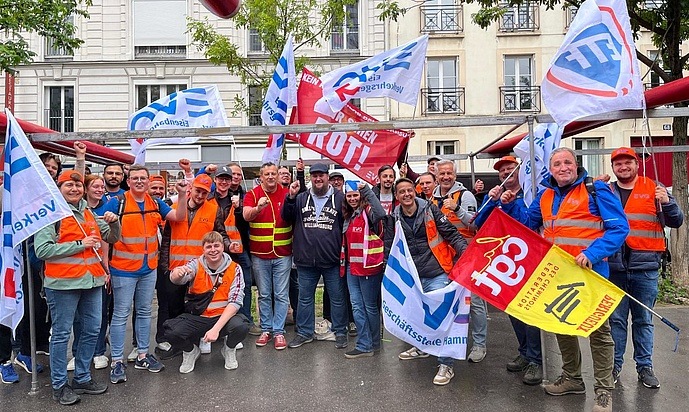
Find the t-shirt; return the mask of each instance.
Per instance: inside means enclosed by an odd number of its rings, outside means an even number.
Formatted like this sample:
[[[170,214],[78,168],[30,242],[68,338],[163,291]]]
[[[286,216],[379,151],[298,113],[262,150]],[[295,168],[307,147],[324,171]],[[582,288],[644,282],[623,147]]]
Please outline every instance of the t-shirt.
[[[393,194],[391,193],[385,194],[381,193],[380,196],[380,201],[381,205],[386,212],[389,216],[392,212],[393,200]]]

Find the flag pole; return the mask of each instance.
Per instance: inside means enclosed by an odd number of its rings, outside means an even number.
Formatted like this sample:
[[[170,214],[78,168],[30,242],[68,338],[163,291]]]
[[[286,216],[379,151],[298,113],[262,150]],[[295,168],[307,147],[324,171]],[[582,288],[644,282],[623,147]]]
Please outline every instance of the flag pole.
[[[28,285],[28,295],[29,316],[31,361],[32,365],[31,378],[31,388],[28,395],[34,395],[38,394],[39,385],[38,382],[38,377],[36,347],[36,331],[35,312],[34,289],[35,288],[33,276],[30,263],[28,241],[25,240],[22,244],[25,252],[24,255],[24,270],[27,275]]]
[[[503,180],[499,186],[501,188],[503,188],[505,184],[520,167],[522,163],[518,163],[518,164],[508,176]],[[485,207],[488,203],[489,202],[484,202],[474,215],[469,221],[469,224],[473,223],[475,219]]]
[[[665,324],[676,332],[675,345],[673,351],[677,352],[679,342],[680,332],[680,328],[664,317],[662,316],[651,308],[641,302],[630,294],[625,291],[623,291],[628,298],[650,312],[651,314],[655,316],[659,319]]]

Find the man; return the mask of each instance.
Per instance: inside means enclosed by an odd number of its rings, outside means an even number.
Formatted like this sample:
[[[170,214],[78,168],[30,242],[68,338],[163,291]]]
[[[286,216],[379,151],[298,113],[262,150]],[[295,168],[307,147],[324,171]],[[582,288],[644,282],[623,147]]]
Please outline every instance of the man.
[[[448,219],[465,239],[469,242],[474,238],[475,230],[471,221],[476,212],[477,203],[473,194],[464,187],[462,183],[456,181],[455,164],[450,160],[441,160],[436,163],[438,185],[434,191],[432,201]],[[472,292],[470,309],[471,331],[473,344],[468,358],[470,362],[477,363],[482,361],[486,356],[487,316],[487,306],[484,300]]]
[[[587,186],[587,171],[578,166],[573,149],[561,147],[553,151],[549,163],[550,176],[541,182],[546,188],[540,191],[527,210],[516,200],[516,193],[507,189],[501,196],[502,207],[507,213],[535,231],[544,228],[544,237],[574,256],[577,264],[582,267],[591,268],[606,279],[609,272],[607,258],[618,250],[629,232],[629,226],[620,202],[603,182],[595,181],[590,194]],[[596,330],[592,332],[589,339],[592,354],[595,384],[595,399],[594,412],[612,411],[614,345],[608,320]],[[581,353],[577,337],[557,334],[557,339],[563,362],[563,372],[555,382],[544,387],[545,392],[551,395],[585,394],[585,387],[581,374]]]
[[[106,192],[104,196],[104,200],[107,201],[120,195],[124,194],[125,190],[121,187],[124,177],[124,168],[122,164],[116,163],[110,163],[105,166],[103,174],[105,184],[106,188]]]
[[[417,197],[414,183],[406,178],[401,178],[395,183],[396,198],[399,204],[393,212],[393,216],[396,221],[400,221],[410,250],[410,254],[417,269],[424,293],[443,288],[449,283],[448,274],[454,263],[467,247],[467,242],[454,227],[445,215],[433,204]],[[433,380],[436,385],[447,385],[454,376],[453,366],[454,358],[439,357],[438,362],[438,371]],[[408,360],[425,358],[429,355],[413,347],[399,354],[400,360]],[[385,255],[388,256],[394,236],[394,231],[385,231]]]
[[[260,170],[261,184],[248,192],[244,200],[243,213],[244,218],[249,224],[250,249],[252,256],[252,267],[259,294],[258,299],[260,322],[262,333],[255,342],[258,347],[266,346],[270,340],[274,338],[274,348],[281,351],[287,347],[284,328],[289,304],[288,299],[289,275],[292,265],[292,225],[282,217],[280,212],[288,192],[278,181],[277,166],[271,162],[262,165]]]
[[[135,164],[129,171],[128,182],[130,189],[122,195],[110,200],[108,207],[111,211],[115,210],[120,217],[122,229],[121,239],[112,246],[112,257],[109,262],[114,301],[113,316],[110,333],[112,364],[110,376],[111,383],[115,384],[127,381],[123,354],[127,320],[133,301],[136,319],[137,357],[135,361],[135,369],[145,369],[151,372],[160,372],[164,366],[152,355],[148,353],[151,317],[151,308],[157,276],[158,254],[158,222],[161,218],[177,222],[186,220],[186,207],[171,208],[160,199],[153,199],[148,193],[150,176],[147,168]],[[180,180],[176,185],[180,204],[186,204],[186,181]]]
[[[396,174],[392,166],[388,165],[383,165],[378,171],[379,184],[372,189],[374,193],[379,199],[383,208],[386,212],[389,215],[397,204],[394,195],[393,190]]]
[[[526,324],[513,316],[509,317],[519,344],[519,354],[513,361],[506,363],[507,370],[511,372],[524,372],[522,383],[529,385],[537,385],[541,383],[543,378],[542,367],[542,358],[540,332],[539,328]],[[517,172],[514,172],[519,165],[517,159],[512,156],[504,156],[494,165],[494,169],[498,171],[499,178],[502,183],[502,187],[498,185],[491,189],[485,198],[482,206],[476,216],[474,223],[479,227],[483,225],[490,214],[496,207],[500,207],[500,197],[505,190],[509,190],[516,194],[515,202],[519,202],[520,207],[526,208],[523,198],[523,192],[520,185]]]
[[[243,298],[243,279],[241,266],[231,260],[227,253],[223,253],[224,248],[224,240],[221,234],[215,231],[210,231],[204,235],[201,241],[203,252],[201,256],[173,269],[170,273],[170,281],[176,285],[187,285],[188,292],[183,313],[173,319],[167,320],[164,325],[166,338],[176,347],[183,348],[183,358],[179,371],[184,374],[192,372],[201,352],[196,344],[201,339],[209,344],[221,337],[226,337],[221,352],[224,359],[224,368],[230,370],[237,369],[236,346],[247,336],[249,321],[239,311]]]
[[[332,329],[335,334],[335,347],[340,350],[348,346],[347,329],[347,311],[344,299],[344,287],[340,274],[340,257],[344,219],[342,213],[344,194],[328,184],[328,167],[324,164],[313,164],[310,170],[311,190],[299,194],[300,182],[294,182],[290,185],[289,192],[282,210],[282,218],[294,225],[294,261],[297,267],[299,286],[299,302],[297,318],[298,335],[289,343],[289,348],[296,348],[313,341],[315,326],[315,309],[314,302],[317,283],[322,276],[329,294],[332,319]]]
[[[152,175],[150,179],[149,190],[149,194],[154,198],[165,199],[166,193],[166,185],[165,178],[160,175]]]
[[[336,190],[343,192],[344,181],[345,181],[344,177],[342,173],[337,171],[334,171],[329,174],[329,182],[332,187]]]
[[[609,259],[610,271],[610,281],[651,309],[654,305],[658,291],[658,279],[661,256],[665,249],[664,230],[658,215],[662,215],[664,226],[678,228],[682,225],[684,216],[674,199],[663,186],[644,176],[639,176],[639,158],[631,148],[621,147],[611,154],[612,168],[617,180],[611,184],[612,190],[620,200],[629,221],[630,233],[622,247]],[[654,329],[652,315],[648,310],[624,297],[610,318],[611,333],[615,344],[615,356],[613,372],[613,378],[616,384],[623,364],[627,340],[628,318],[631,311],[632,331],[632,340],[638,380],[647,388],[659,388],[660,384],[654,373],[652,361]]]
[[[435,175],[429,172],[424,173],[420,174],[416,181],[417,181],[417,186],[420,187],[420,193],[417,195],[422,199],[430,202],[433,198],[433,193],[437,185]]]

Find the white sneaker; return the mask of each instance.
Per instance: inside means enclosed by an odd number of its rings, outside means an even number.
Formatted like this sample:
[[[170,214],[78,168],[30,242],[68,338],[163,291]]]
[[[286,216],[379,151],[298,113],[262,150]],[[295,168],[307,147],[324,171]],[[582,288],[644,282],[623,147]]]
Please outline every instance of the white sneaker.
[[[486,354],[486,348],[484,347],[477,346],[473,346],[468,357],[468,361],[474,363],[478,363],[480,362],[485,358]]]
[[[94,356],[93,361],[95,369],[103,369],[109,366],[109,361],[108,357],[104,355],[99,355],[101,356]]]
[[[164,352],[168,352],[172,347],[170,343],[168,342],[160,342],[162,343],[158,343],[157,346],[160,350]]]
[[[448,384],[454,376],[453,367],[441,364],[438,371],[433,380],[433,384],[442,386]]]
[[[199,344],[200,353],[203,354],[210,354],[211,352],[211,343],[209,342],[205,342],[201,337]]]
[[[239,350],[244,348],[244,346],[242,342],[240,342],[236,345],[235,349]]]
[[[75,358],[71,358],[68,362],[67,367],[67,371],[74,371],[75,369]]]
[[[238,364],[236,356],[236,348],[230,348],[226,346],[228,345],[223,345],[221,352],[225,361],[224,364],[225,369],[233,370],[238,368]]]
[[[127,361],[130,362],[134,362],[137,360],[138,356],[138,351],[137,347],[134,347],[127,357]]]
[[[194,346],[191,352],[183,352],[183,357],[181,365],[179,369],[180,373],[184,374],[192,372],[194,369],[196,360],[200,357],[201,353],[200,349],[195,345]]]

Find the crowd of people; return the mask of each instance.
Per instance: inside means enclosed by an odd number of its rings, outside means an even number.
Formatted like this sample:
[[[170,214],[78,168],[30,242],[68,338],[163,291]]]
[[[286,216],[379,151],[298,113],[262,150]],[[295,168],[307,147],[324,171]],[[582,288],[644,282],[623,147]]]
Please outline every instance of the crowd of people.
[[[611,157],[615,183],[607,176],[590,179],[570,148],[555,149],[549,163],[550,174],[534,201],[527,206],[517,177],[518,159],[507,155],[493,165],[502,183],[483,193],[483,182],[477,181],[470,190],[457,181],[454,161],[431,157],[426,171],[417,175],[405,164],[398,171],[390,165],[379,168],[379,184],[372,188],[360,181],[346,181],[342,174],[321,163],[310,165],[308,186],[302,161],[297,161],[296,180],[288,168],[270,163],[261,165],[258,185],[246,191],[241,164],[207,165],[194,174],[188,159],[178,161],[183,178],[176,182],[173,195],[165,178],[140,165],[106,164],[102,176],[91,174],[84,164],[86,146],[76,141],[76,168],[63,171],[59,158],[46,152],[40,157],[74,214],[39,231],[30,241],[31,268],[24,273],[35,280],[36,345],[39,354],[49,355],[53,398],[64,406],[78,402],[81,395],[106,392],[107,384],[94,380],[89,370],[109,368],[112,385],[127,381],[127,366],[156,373],[165,369],[162,361],[181,355],[180,373],[191,373],[200,354],[210,352],[210,343],[221,340],[225,369],[238,368],[236,352],[250,333],[257,336],[255,346],[297,349],[324,335],[349,359],[375,356],[381,347],[381,282],[398,221],[403,231],[424,292],[442,288],[449,283],[448,273],[493,209],[499,208],[573,255],[578,265],[591,268],[651,308],[656,300],[660,255],[665,249],[663,226],[678,227],[684,222],[682,212],[664,187],[639,174],[640,159],[631,148],[618,148]],[[593,411],[611,411],[612,393],[623,365],[630,312],[634,355],[639,382],[652,389],[660,386],[652,366],[653,326],[650,312],[625,298],[609,319],[589,337],[593,361],[596,399]],[[517,341],[517,358],[506,363],[507,371],[521,373],[525,385],[539,385],[543,380],[540,329],[510,317]],[[31,360],[29,322],[25,319],[19,326],[16,357],[12,358],[11,331],[0,325],[0,376],[5,384],[20,380],[13,364],[29,372],[44,368]],[[581,371],[582,358],[577,337],[556,335],[563,361],[562,374],[543,388],[550,395],[585,394]],[[472,293],[470,312],[471,347],[467,360],[480,363],[487,354],[487,304]],[[446,386],[454,376],[454,359],[440,356],[433,384]],[[325,331],[316,323],[315,295],[321,277],[324,284]],[[416,360],[430,356],[413,346],[399,354],[399,360]],[[127,356],[125,336],[130,317],[134,333],[131,351]],[[154,344],[150,340],[154,296],[158,303]],[[258,318],[252,315],[252,285],[258,289]],[[291,316],[295,335],[288,343],[285,330]],[[69,361],[68,340],[74,335]],[[74,371],[71,383],[67,371]]]

